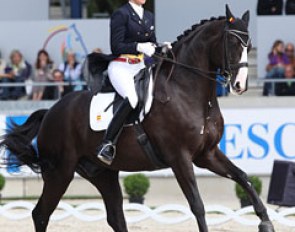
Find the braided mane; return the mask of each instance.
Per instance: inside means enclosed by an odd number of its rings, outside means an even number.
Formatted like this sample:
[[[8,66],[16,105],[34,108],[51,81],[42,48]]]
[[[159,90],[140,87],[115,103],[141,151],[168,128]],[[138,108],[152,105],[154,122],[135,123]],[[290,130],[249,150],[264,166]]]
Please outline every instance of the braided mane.
[[[227,17],[223,16],[219,16],[218,18],[214,17],[212,17],[208,20],[204,19],[206,20],[201,20],[200,23],[196,24],[194,24],[191,28],[184,31],[183,34],[179,35],[177,38],[177,40],[172,43],[172,45],[173,47],[184,38],[185,38],[192,34],[192,32],[196,31],[198,28],[208,22],[223,20]]]

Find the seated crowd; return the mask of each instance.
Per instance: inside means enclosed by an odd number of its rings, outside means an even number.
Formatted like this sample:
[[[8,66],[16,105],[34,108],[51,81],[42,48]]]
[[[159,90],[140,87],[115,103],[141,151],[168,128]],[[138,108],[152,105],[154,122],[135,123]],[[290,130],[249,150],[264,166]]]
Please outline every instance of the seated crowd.
[[[268,55],[268,63],[266,67],[266,79],[281,79],[285,81],[281,82],[265,82],[263,89],[263,95],[266,96],[272,95],[279,96],[295,96],[295,60],[294,45],[291,43],[284,44],[284,42],[280,40],[276,40],[274,43],[270,52]]]
[[[76,60],[76,56],[74,52],[68,52],[66,56],[66,61],[56,66],[45,49],[43,49],[38,52],[35,64],[33,65],[26,61],[22,54],[18,49],[11,52],[9,61],[8,62],[0,58],[0,85],[0,100],[16,100],[21,99],[44,100],[54,100],[59,98],[72,91],[80,90],[84,87],[82,85],[78,85],[75,83],[82,81],[81,64]],[[32,86],[28,84],[25,85],[29,80],[36,84]],[[48,83],[56,83],[56,85],[45,85]],[[69,83],[66,86],[65,83]]]
[[[42,49],[38,52],[34,66],[27,61],[19,50],[13,50],[10,54],[9,61],[2,59],[0,54],[0,100],[16,100],[21,99],[44,100],[56,100],[68,93],[72,91],[82,90],[83,86],[77,83],[83,81],[82,72],[82,67],[81,63],[77,61],[75,53],[71,51],[67,52],[65,61],[57,66],[54,63],[46,50]],[[291,43],[284,44],[282,40],[276,40],[273,45],[268,57],[268,63],[266,67],[266,79],[284,79],[284,82],[265,82],[263,89],[263,96],[273,95],[280,96],[295,96],[295,52],[294,45]],[[228,88],[218,85],[217,88],[217,96],[227,96],[228,92]],[[29,81],[34,82],[33,86],[27,83]],[[56,83],[52,85],[48,85],[48,83]],[[94,52],[101,52],[101,50],[98,51],[94,50]]]
[[[82,65],[76,60],[76,56],[74,52],[68,51],[66,57],[66,61],[56,66],[50,57],[47,51],[42,48],[37,54],[36,60],[34,65],[29,64],[24,58],[21,52],[18,50],[11,51],[10,60],[8,63],[2,58],[0,53],[0,100],[17,100],[21,99],[42,100],[55,100],[59,99],[69,92],[81,90],[86,87],[78,84],[76,84],[83,80],[82,73]],[[227,96],[229,91],[228,87],[225,87],[217,82],[217,96]],[[15,84],[20,84],[20,86],[3,86],[2,83]],[[102,53],[101,49],[97,48],[93,50],[93,52]],[[51,85],[51,83],[55,83],[57,85]]]

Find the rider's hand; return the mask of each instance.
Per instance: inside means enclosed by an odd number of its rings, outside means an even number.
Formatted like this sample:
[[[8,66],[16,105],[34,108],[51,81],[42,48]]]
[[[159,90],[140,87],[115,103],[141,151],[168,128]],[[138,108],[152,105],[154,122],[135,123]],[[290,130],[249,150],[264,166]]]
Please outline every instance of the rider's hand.
[[[149,42],[144,42],[146,43],[138,43],[137,46],[137,51],[143,53],[148,56],[151,57],[155,52],[155,46],[154,44]]]
[[[168,49],[172,49],[172,45],[171,42],[163,42],[163,45],[167,47]]]
[[[161,49],[161,53],[166,54],[170,49],[171,51],[172,47],[171,42],[164,42],[160,45]]]

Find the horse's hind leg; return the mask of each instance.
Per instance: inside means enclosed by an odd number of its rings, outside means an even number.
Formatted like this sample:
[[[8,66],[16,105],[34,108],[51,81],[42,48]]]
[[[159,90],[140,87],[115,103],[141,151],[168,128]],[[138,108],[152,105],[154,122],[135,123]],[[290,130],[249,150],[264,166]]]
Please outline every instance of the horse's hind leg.
[[[94,177],[89,177],[83,173],[78,172],[82,176],[91,182],[100,192],[104,201],[107,213],[107,218],[108,224],[112,227],[115,232],[128,232],[123,211],[123,197],[118,178],[118,171],[105,170]]]
[[[255,190],[251,185],[245,172],[244,172],[237,167],[217,148],[213,151],[203,156],[197,157],[194,161],[195,165],[199,167],[206,168],[215,173],[219,175],[233,180],[242,186],[248,194],[253,204],[254,209],[257,215],[261,220],[259,227],[259,232],[274,232],[273,226],[269,219],[266,209],[258,195]]]
[[[64,194],[74,175],[74,168],[71,168],[69,164],[69,166],[61,168],[61,166],[57,169],[51,170],[50,173],[43,173],[42,175],[44,182],[42,194],[37,204],[32,213],[35,229],[36,232],[46,232],[47,227],[50,216],[53,212],[58,204],[63,194]]]

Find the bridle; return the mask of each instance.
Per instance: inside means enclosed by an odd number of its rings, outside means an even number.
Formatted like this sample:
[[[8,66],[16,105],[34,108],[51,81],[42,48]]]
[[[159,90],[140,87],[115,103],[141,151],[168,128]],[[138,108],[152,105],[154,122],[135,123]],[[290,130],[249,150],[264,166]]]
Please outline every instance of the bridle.
[[[224,60],[222,69],[218,71],[206,71],[196,67],[177,61],[175,55],[171,49],[169,49],[169,53],[172,55],[172,59],[168,57],[164,56],[160,54],[154,54],[153,56],[158,59],[159,59],[161,64],[165,61],[173,64],[168,78],[169,80],[172,73],[175,65],[176,65],[189,70],[195,72],[204,77],[213,81],[215,81],[225,86],[229,85],[232,75],[232,70],[236,70],[242,67],[248,67],[248,62],[242,62],[235,64],[229,64],[228,47],[228,43],[227,43],[229,35],[235,36],[241,43],[242,47],[247,47],[251,44],[251,40],[248,32],[241,31],[228,28],[228,24],[226,23],[224,34]],[[243,36],[247,37],[247,40],[243,39]],[[211,77],[213,76],[218,78]]]
[[[229,29],[228,23],[226,23],[224,37],[224,59],[222,73],[223,75],[228,77],[230,79],[232,76],[232,70],[237,70],[243,67],[248,67],[248,62],[242,62],[235,64],[231,64],[229,63],[228,46],[228,36],[231,35],[237,38],[240,42],[242,47],[244,48],[248,48],[251,42],[251,40],[249,36],[249,33],[247,32],[242,31],[233,29]],[[246,40],[242,38],[244,37],[243,36],[247,38]]]

